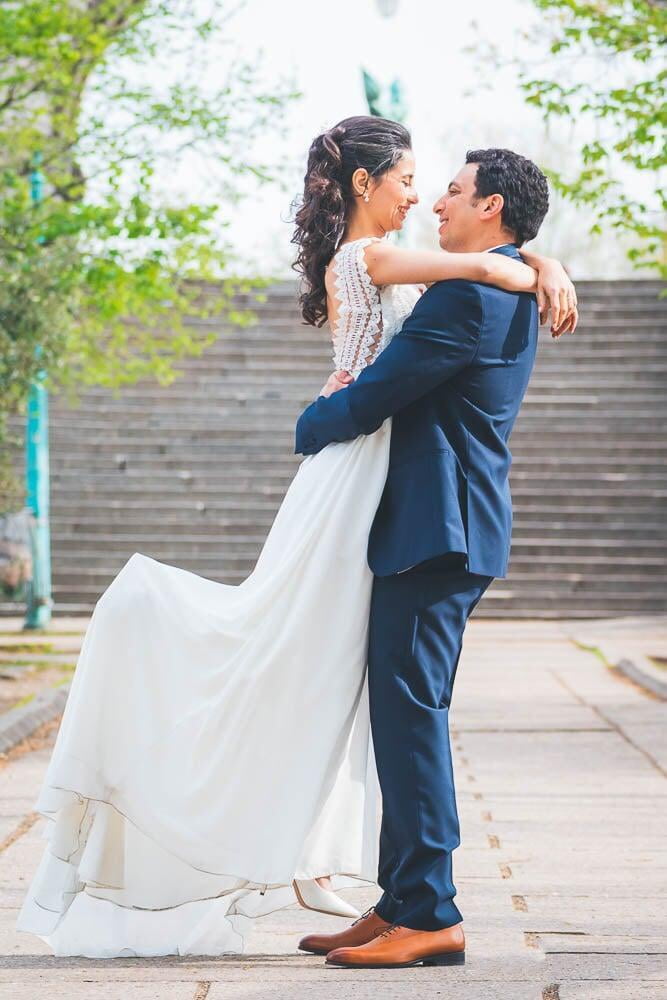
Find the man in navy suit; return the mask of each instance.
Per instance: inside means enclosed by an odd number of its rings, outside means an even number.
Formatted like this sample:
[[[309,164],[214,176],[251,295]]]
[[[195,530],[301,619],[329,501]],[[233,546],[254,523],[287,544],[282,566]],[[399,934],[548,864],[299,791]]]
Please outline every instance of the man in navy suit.
[[[328,392],[306,409],[296,425],[296,451],[308,456],[332,443],[375,432],[387,417],[393,417],[388,477],[369,537],[368,562],[374,576],[370,622],[368,670],[372,733],[383,802],[378,881],[384,893],[374,908],[342,934],[309,936],[299,944],[305,950],[327,953],[328,964],[365,967],[463,963],[464,939],[452,875],[452,851],[460,843],[448,727],[448,712],[466,621],[494,577],[507,574],[512,514],[508,478],[511,459],[508,440],[529,380],[537,348],[538,312],[535,296],[461,280],[437,282],[425,292],[400,331],[378,358],[345,388],[330,380]],[[506,149],[475,150],[433,208],[440,220],[440,247],[449,251],[485,251],[519,257],[518,246],[535,237],[548,208],[548,183],[534,163]]]

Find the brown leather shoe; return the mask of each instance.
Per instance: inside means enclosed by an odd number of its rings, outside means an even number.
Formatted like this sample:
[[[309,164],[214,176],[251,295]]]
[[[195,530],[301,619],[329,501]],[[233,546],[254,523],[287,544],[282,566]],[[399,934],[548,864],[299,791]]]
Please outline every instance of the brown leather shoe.
[[[359,968],[373,968],[406,967],[417,965],[461,965],[465,963],[465,940],[462,925],[458,925],[434,931],[422,931],[398,925],[391,925],[367,943],[356,947],[340,947],[327,954],[326,964]]]
[[[356,920],[344,931],[335,934],[323,935],[312,934],[305,937],[299,942],[298,949],[316,954],[325,955],[334,949],[352,948],[370,941],[376,936],[391,926],[388,922],[379,917],[372,906]]]

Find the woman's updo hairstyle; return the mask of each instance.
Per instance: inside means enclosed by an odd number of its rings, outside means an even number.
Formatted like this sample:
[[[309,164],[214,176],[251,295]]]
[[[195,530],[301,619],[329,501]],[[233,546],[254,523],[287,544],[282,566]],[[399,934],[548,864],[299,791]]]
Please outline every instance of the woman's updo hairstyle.
[[[296,229],[291,241],[300,248],[293,266],[304,278],[304,289],[299,299],[304,320],[309,325],[322,326],[327,318],[325,279],[325,271],[344,234],[351,205],[356,197],[350,181],[356,169],[364,168],[372,178],[377,178],[389,171],[411,147],[411,136],[407,129],[397,122],[374,116],[358,116],[345,119],[328,131],[317,136],[310,147],[304,183],[304,194],[295,216]]]

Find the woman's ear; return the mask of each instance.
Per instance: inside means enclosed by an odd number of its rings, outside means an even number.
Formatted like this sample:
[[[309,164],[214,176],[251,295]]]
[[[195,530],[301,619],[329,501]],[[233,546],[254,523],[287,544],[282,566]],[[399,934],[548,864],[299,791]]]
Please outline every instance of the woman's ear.
[[[355,196],[362,196],[368,189],[370,178],[368,171],[364,168],[359,168],[354,171],[351,179],[352,191]]]

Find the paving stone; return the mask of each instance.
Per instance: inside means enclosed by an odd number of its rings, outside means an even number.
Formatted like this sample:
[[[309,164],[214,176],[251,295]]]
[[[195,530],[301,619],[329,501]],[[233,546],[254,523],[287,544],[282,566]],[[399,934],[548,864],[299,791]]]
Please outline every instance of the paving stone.
[[[164,984],[146,984],[138,981],[120,984],[107,982],[104,977],[80,983],[67,982],[61,991],[44,982],[44,990],[48,992],[49,1000],[92,1000],[123,1000],[131,995],[132,1000],[192,1000],[195,995],[193,984],[188,983]],[[16,980],[2,983],[8,1000],[37,1000],[36,984]]]
[[[664,954],[658,955],[596,953],[550,954],[545,964],[547,977],[553,977],[551,981],[558,982],[588,978],[595,980],[609,980],[621,982],[637,980],[658,983],[663,987],[667,981],[667,960]]]
[[[408,969],[399,971],[371,973],[372,979],[366,979],[367,973],[328,969],[329,976],[314,984],[299,983],[299,997],[305,1000],[326,1000],[343,997],[350,1000],[407,1000],[436,997],[445,998],[452,979],[443,975],[449,970],[439,970],[439,974],[426,977],[426,971]],[[524,982],[510,982],[500,985],[494,984],[490,994],[490,983],[468,983],[457,980],[455,987],[457,1000],[496,1000],[537,1000],[538,996],[535,987]],[[294,1000],[294,989],[292,985],[272,987],[269,995],[264,987],[250,984],[235,984],[231,990],[227,984],[214,983],[206,1000],[270,1000]]]
[[[571,932],[573,933],[539,932],[540,946],[546,954],[570,952],[624,955],[651,955],[667,957],[667,941],[664,935],[654,933],[638,935],[635,928],[629,923],[624,933],[614,934]]]
[[[667,986],[654,982],[639,982],[629,983],[625,981],[620,983],[586,981],[560,983],[558,996],[560,1000],[667,1000]]]

